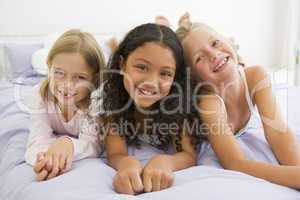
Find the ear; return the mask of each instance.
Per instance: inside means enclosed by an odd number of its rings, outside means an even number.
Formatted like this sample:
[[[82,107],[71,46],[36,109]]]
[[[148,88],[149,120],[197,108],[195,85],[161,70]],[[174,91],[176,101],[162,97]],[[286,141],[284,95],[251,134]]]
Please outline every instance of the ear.
[[[126,69],[126,64],[124,59],[123,56],[120,56],[119,60],[120,72],[122,75],[123,75]]]

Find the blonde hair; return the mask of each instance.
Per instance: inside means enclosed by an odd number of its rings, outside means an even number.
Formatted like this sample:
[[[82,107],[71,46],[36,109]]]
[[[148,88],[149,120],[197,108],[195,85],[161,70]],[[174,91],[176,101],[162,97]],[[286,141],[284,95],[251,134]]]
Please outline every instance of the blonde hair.
[[[207,25],[203,23],[192,23],[192,22],[188,20],[177,29],[176,32],[177,35],[181,42],[182,41],[183,41],[191,31],[193,31],[197,29],[204,28],[214,32],[216,32],[216,31]]]
[[[181,42],[185,39],[190,32],[199,29],[205,29],[215,33],[217,33],[214,29],[207,25],[203,23],[197,23],[199,22],[193,23],[189,20],[182,24],[176,31],[176,33]],[[230,38],[230,44],[234,50],[237,56],[239,64],[244,66],[245,65],[242,59],[238,53],[239,45],[235,44],[233,38]]]
[[[90,33],[84,32],[78,29],[71,29],[60,36],[56,41],[50,50],[47,59],[47,63],[50,70],[53,60],[55,56],[61,53],[80,53],[84,58],[86,62],[93,70],[94,76],[99,74],[99,77],[93,77],[93,80],[96,80],[95,87],[98,88],[102,81],[101,72],[105,67],[105,62],[104,57],[96,40]],[[43,100],[46,101],[50,99],[55,101],[55,98],[51,95],[50,97],[49,86],[49,82],[48,77],[41,85],[40,90],[40,94]]]

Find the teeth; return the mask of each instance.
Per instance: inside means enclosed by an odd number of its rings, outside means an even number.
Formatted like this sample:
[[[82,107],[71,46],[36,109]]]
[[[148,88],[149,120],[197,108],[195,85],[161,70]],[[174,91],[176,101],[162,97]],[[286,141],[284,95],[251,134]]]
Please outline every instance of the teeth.
[[[228,57],[225,57],[216,67],[214,71],[216,71],[220,68],[225,64],[227,63],[228,59]]]
[[[153,95],[157,93],[155,92],[154,92],[140,88],[139,89],[139,90],[142,94],[147,95]]]
[[[62,95],[67,97],[71,97],[76,95],[72,93],[68,93],[66,94],[62,91],[57,91]]]

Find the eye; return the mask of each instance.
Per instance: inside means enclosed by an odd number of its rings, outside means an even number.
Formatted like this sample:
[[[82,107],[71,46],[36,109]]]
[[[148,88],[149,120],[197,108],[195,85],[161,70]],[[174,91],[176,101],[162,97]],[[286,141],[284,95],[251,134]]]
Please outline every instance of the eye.
[[[197,56],[195,60],[195,64],[199,63],[202,59],[201,56]]]
[[[75,75],[74,78],[75,81],[86,81],[87,80],[86,76],[80,75]]]
[[[160,75],[164,77],[172,78],[173,77],[173,73],[170,71],[162,71]]]
[[[143,64],[137,64],[139,65],[135,65],[135,69],[136,68],[141,71],[145,71],[143,72],[147,71],[147,66]]]
[[[212,44],[213,47],[217,47],[220,43],[220,40],[214,40]]]
[[[86,77],[84,76],[79,75],[78,78],[78,79],[82,80],[86,80]]]
[[[60,78],[64,77],[65,73],[64,75],[64,72],[56,70],[54,72],[54,76],[58,78]]]

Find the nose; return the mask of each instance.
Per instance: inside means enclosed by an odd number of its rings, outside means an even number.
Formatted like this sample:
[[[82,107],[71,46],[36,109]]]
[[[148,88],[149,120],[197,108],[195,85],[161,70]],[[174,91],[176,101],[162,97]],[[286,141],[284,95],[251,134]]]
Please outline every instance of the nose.
[[[159,80],[158,79],[158,75],[155,73],[150,73],[152,74],[148,74],[146,78],[146,80],[144,80],[143,84],[142,84],[145,89],[153,90],[157,89]]]
[[[208,49],[207,50],[207,54],[210,62],[215,62],[216,58],[217,60],[218,52],[214,49],[210,48]]]
[[[65,89],[63,90],[70,91],[75,89],[75,81],[70,77],[66,77],[66,78],[63,83],[63,85],[60,85]]]
[[[141,87],[147,90],[151,90],[152,91],[157,89],[156,85],[152,82],[143,82],[141,85]]]

